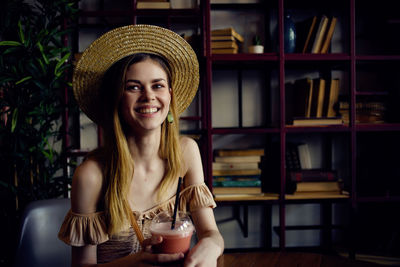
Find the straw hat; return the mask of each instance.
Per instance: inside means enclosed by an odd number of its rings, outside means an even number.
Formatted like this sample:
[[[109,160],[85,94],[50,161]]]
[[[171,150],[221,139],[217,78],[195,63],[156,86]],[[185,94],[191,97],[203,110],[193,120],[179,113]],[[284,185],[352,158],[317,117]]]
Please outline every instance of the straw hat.
[[[117,61],[129,55],[137,53],[149,53],[158,55],[164,57],[168,62],[171,69],[172,87],[177,106],[177,113],[180,114],[187,108],[193,99],[198,88],[199,80],[199,66],[196,55],[191,46],[180,36],[176,33],[167,29],[151,25],[130,25],[113,29],[95,40],[83,53],[75,67],[73,75],[73,87],[74,95],[82,111],[92,120],[97,123],[101,122],[100,114],[103,108],[99,104],[99,89],[101,85],[102,78],[107,69]]]

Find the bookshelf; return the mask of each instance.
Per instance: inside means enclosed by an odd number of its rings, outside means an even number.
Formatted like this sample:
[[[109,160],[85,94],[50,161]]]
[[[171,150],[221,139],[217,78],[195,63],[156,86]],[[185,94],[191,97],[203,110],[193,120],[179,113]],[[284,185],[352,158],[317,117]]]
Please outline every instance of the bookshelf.
[[[199,58],[201,73],[200,90],[194,102],[182,118],[182,133],[197,136],[202,153],[206,182],[212,191],[212,165],[215,148],[243,148],[247,146],[261,146],[275,163],[270,172],[276,174],[279,192],[269,192],[270,188],[264,186],[262,195],[236,195],[216,196],[218,205],[244,206],[256,203],[270,210],[273,205],[278,207],[279,215],[278,227],[274,228],[279,236],[278,250],[287,250],[286,237],[287,232],[296,229],[323,229],[324,235],[329,237],[336,228],[332,224],[332,210],[334,205],[339,204],[347,215],[345,246],[352,256],[360,251],[395,254],[390,248],[384,249],[373,244],[388,242],[388,234],[393,233],[398,238],[391,242],[399,242],[397,226],[399,220],[391,218],[395,210],[400,209],[400,170],[396,155],[399,151],[400,113],[400,83],[398,65],[400,58],[400,38],[395,34],[400,28],[400,17],[395,11],[395,1],[383,0],[372,8],[364,1],[356,0],[322,1],[308,0],[240,1],[238,2],[201,0],[195,8],[185,9],[136,9],[135,1],[131,1],[128,8],[118,5],[111,9],[109,1],[101,1],[97,5],[87,6],[85,1],[81,1],[82,13],[73,43],[76,51],[82,51],[89,42],[83,40],[85,35],[97,36],[113,27],[134,23],[146,23],[159,25],[181,32],[198,35],[197,40],[193,43]],[[348,103],[348,122],[338,125],[292,126],[289,121],[293,98],[287,84],[305,77],[312,78],[338,78],[340,82],[340,100]],[[286,146],[292,142],[306,142],[310,144],[316,167],[336,169],[343,180],[348,194],[344,195],[317,194],[308,197],[285,194],[286,179],[285,156]],[[284,15],[288,11],[295,23],[324,14],[337,17],[336,27],[327,53],[284,53]],[[237,54],[213,54],[211,47],[211,29],[233,26],[245,38]],[[286,225],[287,205],[306,205],[311,203],[320,204],[323,218],[320,225],[298,227]],[[357,108],[357,102],[384,102],[384,120],[378,122],[371,119],[362,120],[363,111]],[[259,35],[264,45],[264,54],[249,54],[246,49],[254,35]],[[81,156],[81,143],[79,133],[72,139],[75,156]],[[375,231],[370,240],[366,237],[371,230]],[[380,238],[378,233],[383,227],[385,235]],[[376,216],[383,220],[374,219],[368,224],[369,218]]]

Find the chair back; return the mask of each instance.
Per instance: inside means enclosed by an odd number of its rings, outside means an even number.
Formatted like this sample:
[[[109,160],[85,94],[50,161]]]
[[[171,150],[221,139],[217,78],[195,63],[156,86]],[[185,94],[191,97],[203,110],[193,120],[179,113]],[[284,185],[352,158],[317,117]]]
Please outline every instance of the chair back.
[[[60,240],[58,239],[57,235],[64,218],[70,208],[70,199],[51,199],[34,201],[27,206],[22,216],[19,241],[16,253],[15,263],[15,267],[70,267],[71,263],[71,248]]]

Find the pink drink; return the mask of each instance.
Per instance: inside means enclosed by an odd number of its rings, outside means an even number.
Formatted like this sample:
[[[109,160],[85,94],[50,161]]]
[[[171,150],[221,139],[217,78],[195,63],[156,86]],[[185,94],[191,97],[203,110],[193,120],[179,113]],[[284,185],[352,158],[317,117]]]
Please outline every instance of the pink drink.
[[[179,216],[177,218],[174,229],[171,229],[172,217],[168,214],[159,214],[152,222],[150,226],[150,231],[153,236],[161,236],[164,240],[159,244],[152,247],[156,253],[186,253],[190,250],[191,239],[194,229],[194,227],[190,219],[187,215],[182,212],[179,212]]]

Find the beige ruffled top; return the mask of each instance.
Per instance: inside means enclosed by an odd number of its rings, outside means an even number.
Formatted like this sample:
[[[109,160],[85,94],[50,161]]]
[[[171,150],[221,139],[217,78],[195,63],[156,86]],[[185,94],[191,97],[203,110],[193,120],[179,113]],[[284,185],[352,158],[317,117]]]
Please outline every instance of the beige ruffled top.
[[[107,228],[105,218],[104,211],[97,212],[89,214],[79,214],[75,213],[70,210],[67,214],[62,225],[58,235],[59,239],[72,246],[97,245],[97,259],[98,263],[105,263],[138,251],[140,250],[140,244],[132,227],[115,235],[109,236],[107,233]],[[211,193],[205,183],[202,183],[189,186],[183,189],[180,194],[179,209],[183,211],[188,211],[193,212],[200,208],[207,207],[215,208],[216,204]],[[150,238],[149,228],[151,220],[161,211],[173,211],[175,200],[175,195],[169,199],[143,212],[132,211],[145,238]]]

